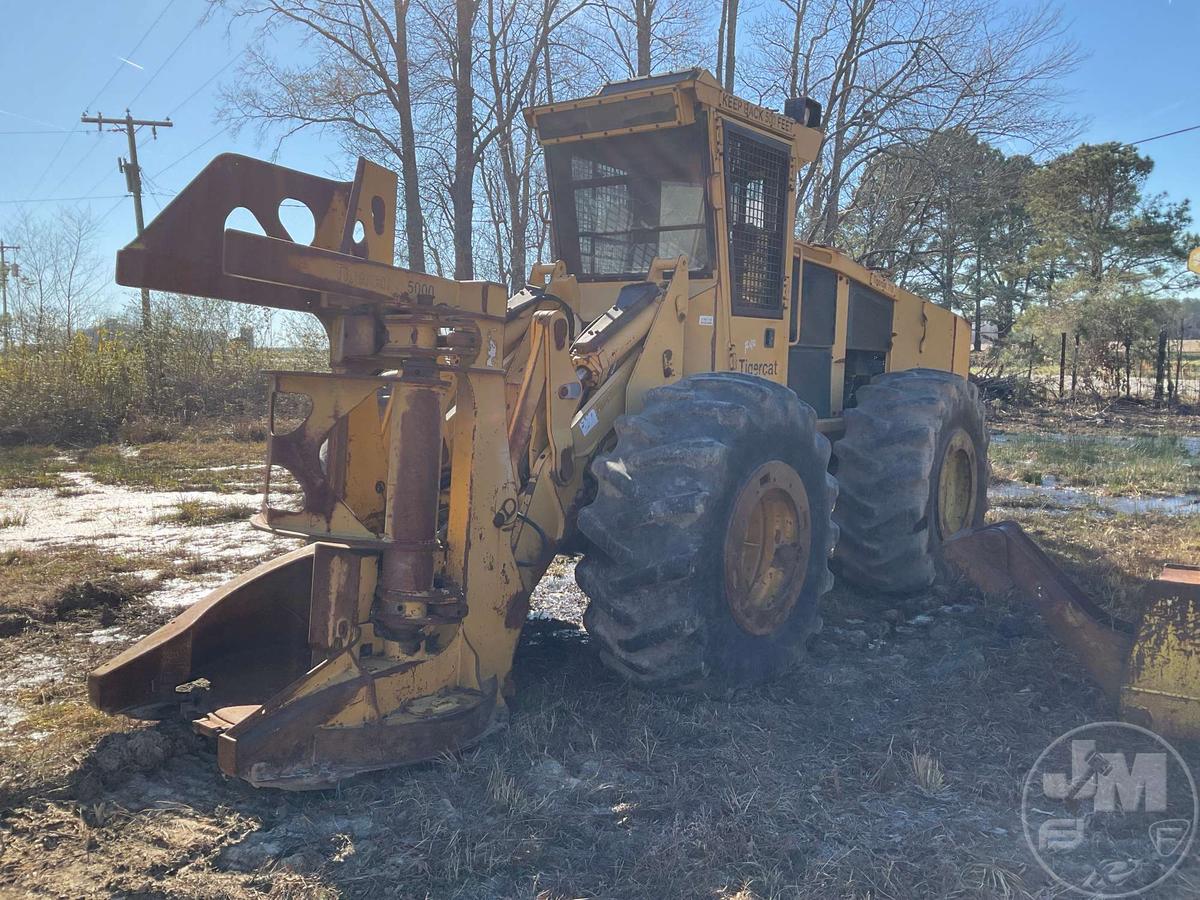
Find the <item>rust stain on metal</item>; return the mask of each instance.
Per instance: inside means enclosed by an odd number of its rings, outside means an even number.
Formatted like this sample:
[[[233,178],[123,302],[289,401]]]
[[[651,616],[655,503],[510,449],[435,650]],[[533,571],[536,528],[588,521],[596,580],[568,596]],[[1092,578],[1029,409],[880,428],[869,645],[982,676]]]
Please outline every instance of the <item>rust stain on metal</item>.
[[[511,630],[514,629],[518,630],[523,627],[530,607],[530,594],[526,592],[520,592],[513,595],[508,601],[505,616],[505,627]]]

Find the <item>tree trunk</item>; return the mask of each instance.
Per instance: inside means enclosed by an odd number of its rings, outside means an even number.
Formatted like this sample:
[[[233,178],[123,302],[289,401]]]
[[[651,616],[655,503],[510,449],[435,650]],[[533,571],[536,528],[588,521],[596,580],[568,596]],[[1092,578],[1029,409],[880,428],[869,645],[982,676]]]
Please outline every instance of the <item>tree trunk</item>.
[[[542,50],[543,71],[545,83],[545,101],[548,103],[554,103],[554,97],[549,39],[544,44]],[[531,92],[531,105],[535,102]]]
[[[981,259],[980,248],[977,243],[976,251],[975,300],[974,322],[975,326],[973,349],[977,352],[981,351],[982,309],[981,270]]]
[[[635,0],[636,35],[637,51],[637,76],[648,76],[651,71],[651,43],[653,27],[653,16],[656,0]]]
[[[1125,395],[1127,399],[1131,399],[1131,342],[1127,340],[1123,343],[1125,355]]]
[[[726,0],[727,7],[726,22],[726,46],[724,76],[724,86],[726,91],[732,93],[734,89],[736,49],[736,31],[739,0]]]
[[[457,280],[474,280],[472,243],[473,229],[475,155],[473,106],[474,96],[472,77],[473,61],[473,27],[478,9],[478,0],[456,0],[455,111],[455,155],[451,194],[453,216],[454,276]]]
[[[1164,383],[1167,377],[1167,328],[1161,328],[1158,338],[1156,366],[1156,375],[1154,401],[1157,406],[1161,406],[1164,401]]]
[[[799,0],[795,18],[789,64],[789,97],[798,96],[800,91],[799,77],[800,65],[800,52],[802,29],[807,3],[803,0]]]
[[[716,77],[719,82],[724,83],[724,67],[725,33],[729,0],[722,0],[718,27],[717,44]]]
[[[396,91],[401,140],[401,173],[403,181],[403,195],[408,268],[418,272],[426,272],[426,260],[424,234],[425,230],[419,183],[412,112],[407,30],[407,17],[410,0],[395,0],[396,38],[395,50],[397,73]]]

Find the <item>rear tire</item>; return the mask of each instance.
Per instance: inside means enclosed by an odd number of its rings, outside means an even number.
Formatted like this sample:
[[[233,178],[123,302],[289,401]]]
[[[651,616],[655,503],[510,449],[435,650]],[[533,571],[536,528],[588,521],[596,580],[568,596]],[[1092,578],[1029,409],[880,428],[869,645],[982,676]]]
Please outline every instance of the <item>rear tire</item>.
[[[844,412],[845,434],[835,445],[836,469],[841,491],[834,517],[842,530],[834,565],[840,576],[862,588],[889,593],[912,593],[928,588],[943,571],[940,550],[943,540],[960,531],[983,524],[987,506],[988,465],[987,452],[989,440],[977,388],[961,376],[938,370],[916,369],[884,374],[857,392],[857,406]]]
[[[578,527],[593,547],[576,568],[577,582],[591,600],[583,621],[608,666],[636,684],[690,687],[754,683],[779,675],[802,657],[805,641],[819,623],[818,604],[833,582],[827,563],[838,533],[831,516],[838,485],[827,471],[831,445],[816,429],[816,413],[784,386],[735,372],[695,375],[647,393],[643,412],[616,420],[617,446],[591,465],[599,487],[595,501],[579,513]]]

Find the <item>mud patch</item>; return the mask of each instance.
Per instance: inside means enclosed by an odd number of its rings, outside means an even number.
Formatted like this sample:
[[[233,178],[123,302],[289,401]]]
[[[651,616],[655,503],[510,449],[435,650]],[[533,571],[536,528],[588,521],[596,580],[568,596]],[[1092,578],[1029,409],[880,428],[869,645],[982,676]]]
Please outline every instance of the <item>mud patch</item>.
[[[114,578],[106,578],[95,581],[89,580],[69,585],[60,592],[50,613],[54,618],[61,619],[81,611],[87,611],[103,608],[112,609],[146,594],[150,589],[150,584],[140,579],[121,580]]]

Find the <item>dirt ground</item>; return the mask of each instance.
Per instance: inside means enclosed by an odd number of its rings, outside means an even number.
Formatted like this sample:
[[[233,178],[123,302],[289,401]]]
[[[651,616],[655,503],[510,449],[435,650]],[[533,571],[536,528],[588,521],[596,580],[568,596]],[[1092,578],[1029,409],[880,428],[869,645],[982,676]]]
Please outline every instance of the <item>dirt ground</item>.
[[[863,596],[839,586],[825,601],[824,624],[803,667],[766,687],[719,699],[643,692],[625,686],[599,664],[580,625],[585,600],[573,583],[573,560],[560,556],[539,588],[516,660],[518,699],[508,727],[465,753],[429,764],[352,779],[335,791],[300,794],[260,791],[219,775],[211,747],[180,723],[147,724],[99,715],[86,706],[82,681],[88,670],[163,622],[215,585],[289,545],[222,518],[222,509],[248,503],[253,478],[209,477],[244,464],[239,449],[227,462],[210,455],[186,485],[136,478],[138,450],[127,450],[124,477],[76,457],[23,455],[33,474],[0,492],[0,734],[0,893],[59,897],[680,897],[769,898],[1052,897],[1063,893],[1036,864],[1023,839],[1019,810],[1022,781],[1038,755],[1058,734],[1113,713],[1068,652],[1051,641],[1031,611],[954,584],[917,597]],[[1103,603],[1127,615],[1137,613],[1139,590],[1165,560],[1200,560],[1200,517],[1187,512],[1124,513],[1096,504],[1063,505],[1053,495],[1008,497],[998,483],[992,518],[1018,519]],[[1061,416],[1022,414],[996,420],[1001,431],[1135,436],[1145,429],[1200,437],[1200,422],[1153,417],[1087,424]],[[1200,894],[1200,867],[1192,859],[1156,897]],[[1183,441],[1180,466],[1195,465]],[[1183,746],[1194,769],[1200,748]],[[1010,444],[1010,464],[1024,464]]]

